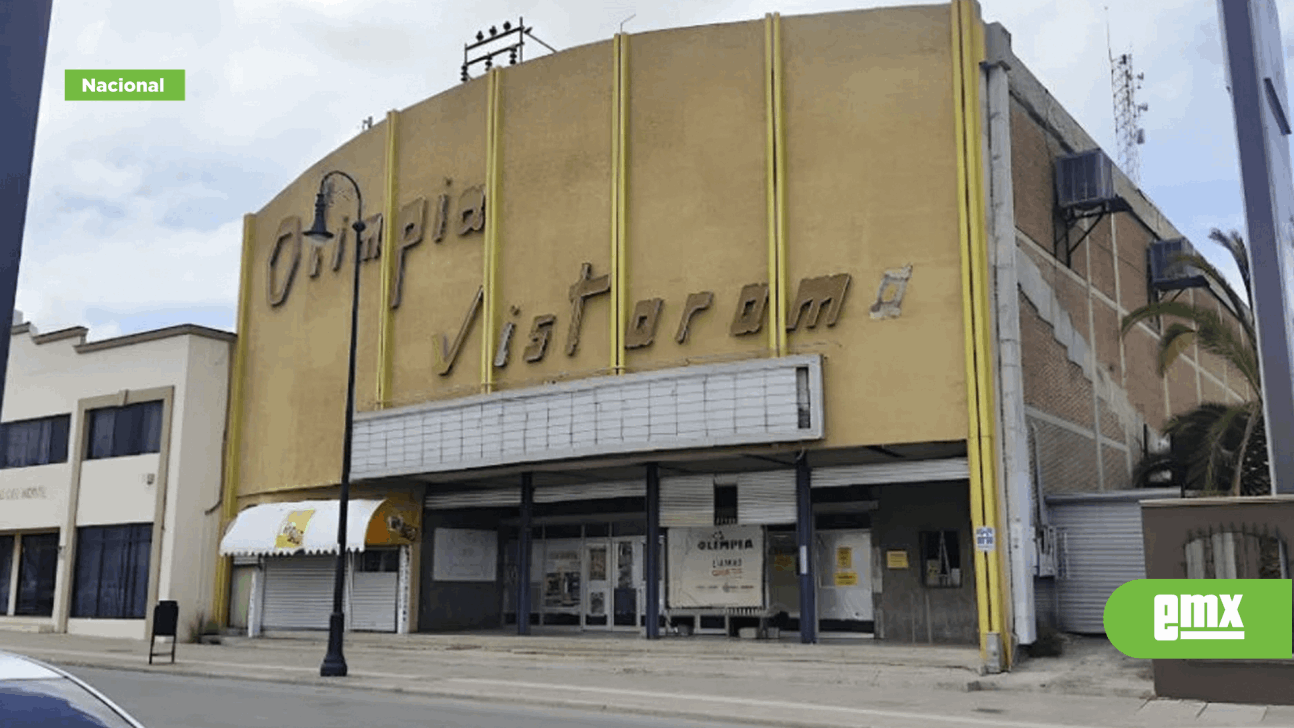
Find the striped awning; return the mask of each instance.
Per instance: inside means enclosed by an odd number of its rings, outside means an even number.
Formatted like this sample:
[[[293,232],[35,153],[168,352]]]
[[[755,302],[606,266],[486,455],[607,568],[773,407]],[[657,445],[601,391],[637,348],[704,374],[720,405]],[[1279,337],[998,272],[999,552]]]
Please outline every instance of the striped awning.
[[[220,555],[251,556],[306,554],[336,554],[338,545],[339,500],[312,500],[254,505],[239,513],[222,538],[219,550]],[[362,552],[367,544],[406,542],[413,536],[406,518],[400,518],[397,508],[382,506],[393,505],[388,499],[351,499],[348,504],[346,551]]]

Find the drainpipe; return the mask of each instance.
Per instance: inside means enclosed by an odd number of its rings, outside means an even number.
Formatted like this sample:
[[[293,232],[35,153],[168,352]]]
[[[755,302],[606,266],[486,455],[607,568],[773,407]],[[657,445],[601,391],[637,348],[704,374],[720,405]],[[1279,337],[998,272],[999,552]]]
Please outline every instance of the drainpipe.
[[[996,331],[997,376],[1000,432],[998,456],[1002,469],[1004,519],[1006,523],[1012,622],[1017,644],[1032,644],[1036,639],[1036,617],[1034,601],[1034,499],[1030,481],[1027,428],[1023,392],[1023,376],[1018,277],[1016,266],[1017,251],[1012,177],[1009,76],[1005,59],[1010,57],[1010,37],[999,24],[987,27],[986,40],[988,62],[982,66],[981,81],[985,87],[987,168],[989,196],[990,260],[993,270],[992,296]]]

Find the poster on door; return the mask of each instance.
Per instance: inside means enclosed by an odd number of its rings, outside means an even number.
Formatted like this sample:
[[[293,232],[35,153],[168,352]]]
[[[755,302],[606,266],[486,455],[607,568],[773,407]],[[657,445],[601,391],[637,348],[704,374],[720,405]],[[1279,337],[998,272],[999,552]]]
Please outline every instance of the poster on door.
[[[703,528],[668,528],[668,575],[667,605],[671,608],[714,608],[747,607],[762,608],[764,604],[764,532],[762,526],[727,526]]]

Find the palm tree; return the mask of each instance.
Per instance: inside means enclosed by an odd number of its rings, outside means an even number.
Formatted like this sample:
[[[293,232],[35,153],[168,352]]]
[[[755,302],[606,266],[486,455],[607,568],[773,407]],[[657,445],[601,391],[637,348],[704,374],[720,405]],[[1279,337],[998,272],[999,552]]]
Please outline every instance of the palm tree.
[[[1213,265],[1200,255],[1179,256],[1177,261],[1195,267],[1225,296],[1239,326],[1235,326],[1215,310],[1179,301],[1180,291],[1165,299],[1137,308],[1122,320],[1122,335],[1126,336],[1137,323],[1162,316],[1180,319],[1168,325],[1160,337],[1157,362],[1161,377],[1192,343],[1226,361],[1244,377],[1254,394],[1253,400],[1237,404],[1204,403],[1192,410],[1173,417],[1165,428],[1175,443],[1170,453],[1150,456],[1139,465],[1137,479],[1145,483],[1148,474],[1171,468],[1189,490],[1254,495],[1270,493],[1257,345],[1251,311],[1252,294],[1245,243],[1237,231],[1226,233],[1214,228],[1209,237],[1230,252],[1238,265],[1246,293],[1243,299]]]

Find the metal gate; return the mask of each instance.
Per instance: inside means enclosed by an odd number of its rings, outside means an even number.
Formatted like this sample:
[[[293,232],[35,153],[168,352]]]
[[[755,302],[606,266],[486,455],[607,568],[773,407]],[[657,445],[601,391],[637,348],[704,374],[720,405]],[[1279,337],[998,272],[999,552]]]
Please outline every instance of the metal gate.
[[[1144,547],[1140,500],[1181,497],[1178,489],[1144,489],[1130,491],[1050,496],[1046,498],[1050,524],[1057,529],[1058,547],[1058,574],[1055,582],[1058,626],[1064,631],[1095,634],[1104,633],[1103,616],[1105,605],[1113,591],[1128,581],[1145,578]]]
[[[358,631],[396,632],[396,614],[398,591],[398,572],[353,572],[352,576],[351,611],[351,629]]]
[[[332,608],[334,579],[336,562],[335,556],[297,556],[266,558],[263,629],[327,629]]]

